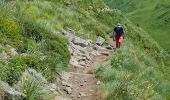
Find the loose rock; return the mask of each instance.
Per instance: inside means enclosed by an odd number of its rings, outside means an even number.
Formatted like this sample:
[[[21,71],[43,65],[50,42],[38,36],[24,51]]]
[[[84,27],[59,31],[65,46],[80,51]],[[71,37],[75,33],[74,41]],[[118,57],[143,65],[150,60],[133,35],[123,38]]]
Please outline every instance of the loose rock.
[[[12,99],[17,97],[18,98],[26,97],[27,96],[23,93],[17,91],[11,87],[6,83],[2,81],[0,81],[0,86],[2,90],[1,92],[5,92],[3,93],[8,96],[8,98],[12,100]]]
[[[80,86],[85,86],[82,84],[80,84]]]
[[[50,90],[53,92],[55,92],[57,88],[58,87],[54,84],[50,84]]]
[[[65,87],[64,91],[68,92],[67,93],[67,94],[71,94],[72,93],[72,89],[69,87]]]
[[[97,85],[100,85],[102,83],[99,81],[97,81]]]
[[[96,44],[101,46],[101,44],[102,46],[105,41],[105,39],[101,37],[98,37],[97,40]]]
[[[109,56],[109,52],[101,52],[102,56],[103,55]]]
[[[87,95],[81,92],[79,92],[79,94],[82,98],[83,97]]]
[[[62,81],[62,85],[67,87],[71,87],[72,89],[73,85],[66,82]]]

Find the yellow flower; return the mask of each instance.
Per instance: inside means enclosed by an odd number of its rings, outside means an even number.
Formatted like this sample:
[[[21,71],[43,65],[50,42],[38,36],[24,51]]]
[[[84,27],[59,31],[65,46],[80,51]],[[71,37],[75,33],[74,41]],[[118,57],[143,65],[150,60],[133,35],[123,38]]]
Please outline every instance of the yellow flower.
[[[24,88],[24,93],[26,93],[26,90]]]
[[[24,80],[27,81],[30,79],[27,77],[25,77]]]

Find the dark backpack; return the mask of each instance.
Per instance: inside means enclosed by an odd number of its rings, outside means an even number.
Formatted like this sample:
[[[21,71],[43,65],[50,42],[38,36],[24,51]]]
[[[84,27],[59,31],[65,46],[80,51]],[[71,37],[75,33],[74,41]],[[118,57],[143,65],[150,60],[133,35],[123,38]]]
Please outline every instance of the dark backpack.
[[[124,34],[123,27],[119,26],[116,26],[114,29],[114,30],[116,34],[116,35],[120,36]]]

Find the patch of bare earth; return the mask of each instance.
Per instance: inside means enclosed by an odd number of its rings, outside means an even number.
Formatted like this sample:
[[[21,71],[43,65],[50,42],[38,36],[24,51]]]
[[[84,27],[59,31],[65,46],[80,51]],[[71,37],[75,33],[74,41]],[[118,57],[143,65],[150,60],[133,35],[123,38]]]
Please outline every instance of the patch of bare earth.
[[[87,64],[87,66],[80,68],[82,67],[78,67],[70,66],[70,72],[68,72],[70,77],[69,78],[67,81],[67,83],[71,84],[70,89],[71,87],[71,90],[69,94],[67,89],[62,96],[65,97],[65,100],[99,100],[101,99],[97,98],[97,85],[98,85],[101,83],[96,79],[95,74],[94,75],[91,71],[94,66],[97,65],[101,64],[107,60],[112,51],[111,50],[103,49],[102,49],[98,52],[102,55],[99,55],[94,57],[90,60],[90,64]],[[66,88],[64,84],[63,87],[64,88]]]

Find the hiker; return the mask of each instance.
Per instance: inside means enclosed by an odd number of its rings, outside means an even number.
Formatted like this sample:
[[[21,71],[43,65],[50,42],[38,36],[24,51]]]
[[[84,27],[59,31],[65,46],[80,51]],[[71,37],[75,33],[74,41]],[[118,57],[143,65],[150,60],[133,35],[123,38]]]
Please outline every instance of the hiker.
[[[114,28],[115,35],[113,35],[112,39],[113,37],[113,41],[117,40],[116,41],[116,48],[120,48],[121,46],[122,40],[123,42],[123,38],[124,32],[123,27],[119,22]]]

